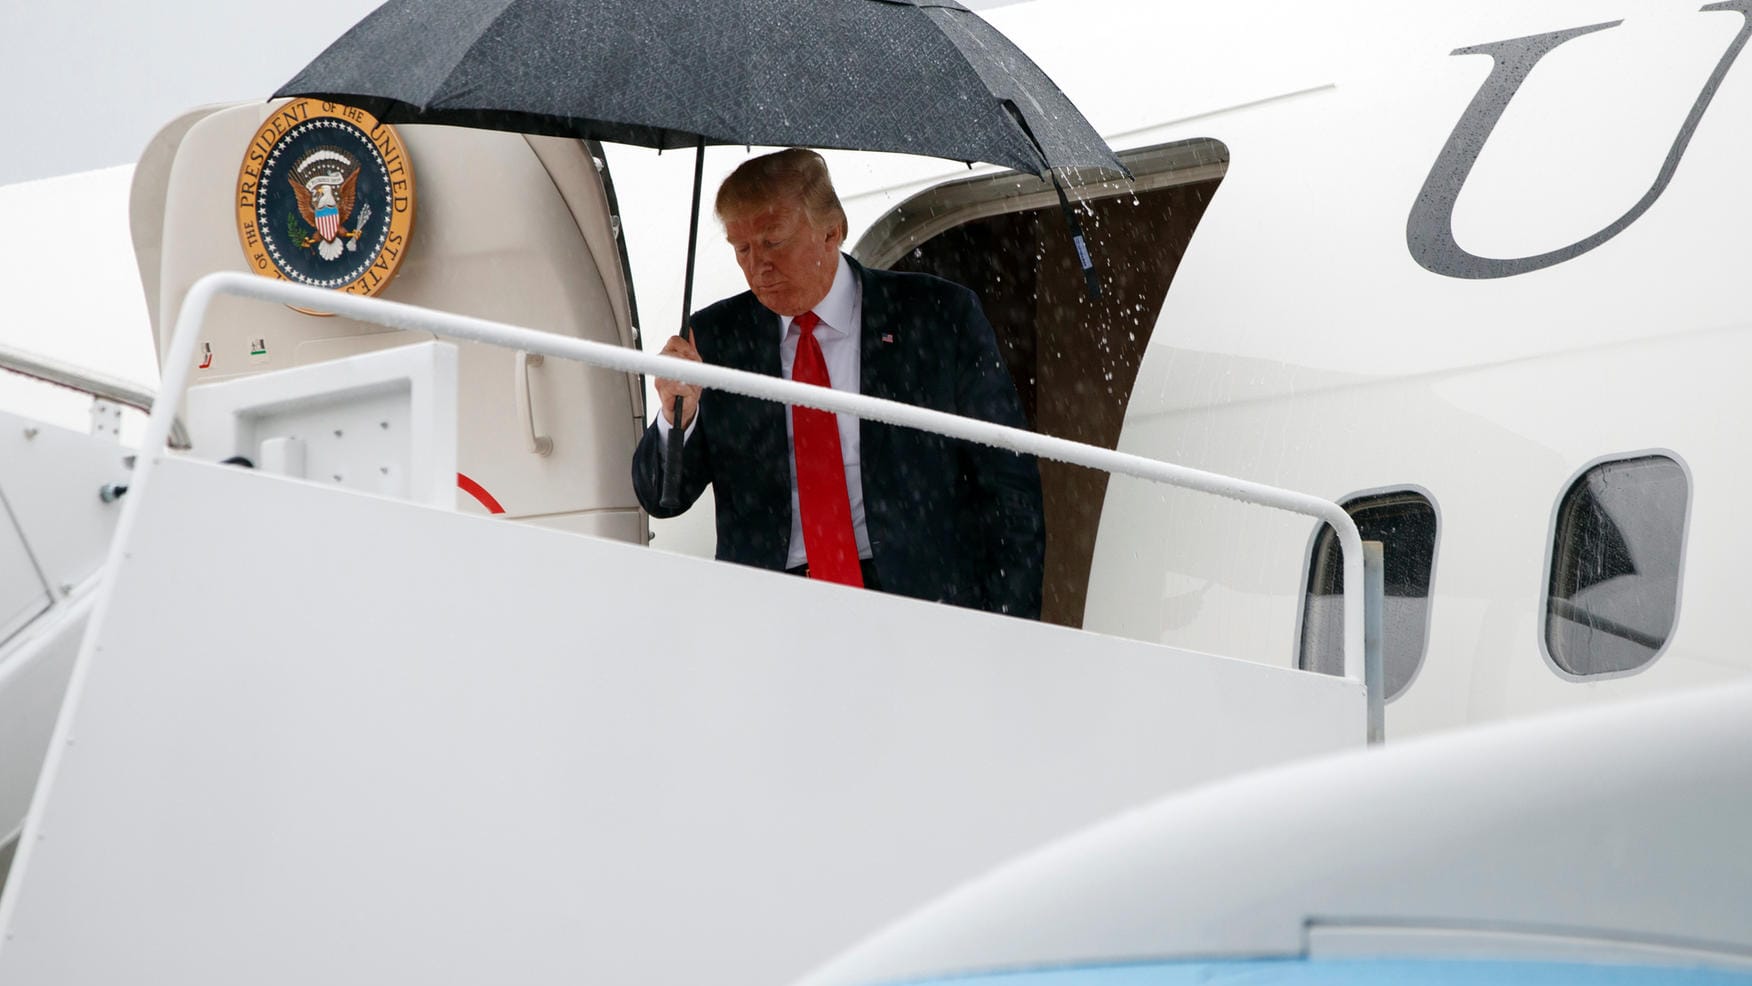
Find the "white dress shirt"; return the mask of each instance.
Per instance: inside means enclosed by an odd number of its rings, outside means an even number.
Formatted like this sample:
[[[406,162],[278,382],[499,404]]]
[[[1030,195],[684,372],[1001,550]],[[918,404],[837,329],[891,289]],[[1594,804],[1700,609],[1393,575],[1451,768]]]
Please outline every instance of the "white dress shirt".
[[[813,333],[821,348],[833,389],[851,393],[860,393],[862,288],[841,254],[833,283],[827,295],[813,310],[821,321]],[[872,556],[866,525],[861,474],[859,418],[838,414],[837,421],[855,538],[861,560]],[[794,568],[807,562],[799,505],[794,444],[791,440],[791,413],[787,406],[786,420],[792,520],[787,568]],[[781,370],[785,379],[792,379],[792,370],[801,333],[793,327],[793,317],[781,316],[779,320]],[[666,441],[671,425],[659,411],[656,420],[661,437]],[[691,436],[699,418],[697,414],[684,433],[684,441]]]

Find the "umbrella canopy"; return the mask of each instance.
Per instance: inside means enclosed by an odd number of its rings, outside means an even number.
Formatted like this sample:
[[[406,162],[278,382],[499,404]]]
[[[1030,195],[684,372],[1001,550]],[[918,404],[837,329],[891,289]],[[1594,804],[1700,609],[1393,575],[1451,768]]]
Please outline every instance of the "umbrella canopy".
[[[443,124],[590,139],[660,148],[696,147],[697,156],[682,311],[684,335],[690,306],[705,145],[752,144],[892,152],[996,164],[1053,179],[1090,294],[1101,292],[1079,223],[1064,194],[1059,172],[1129,175],[1101,138],[1051,80],[1001,34],[953,0],[391,0],[354,26],[274,95],[329,99],[364,109],[384,123]],[[680,428],[671,432],[663,503],[675,504],[681,463]]]
[[[995,164],[1037,174],[1078,169],[1126,174],[1096,131],[1037,66],[981,18],[949,0],[391,0],[352,28],[274,95],[326,98],[365,109],[384,122],[447,124],[671,148],[718,143],[885,151]]]

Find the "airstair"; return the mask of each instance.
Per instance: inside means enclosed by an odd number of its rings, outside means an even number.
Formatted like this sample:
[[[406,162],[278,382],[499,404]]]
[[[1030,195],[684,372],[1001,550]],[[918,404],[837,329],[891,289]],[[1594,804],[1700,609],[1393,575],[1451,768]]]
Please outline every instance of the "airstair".
[[[1319,675],[833,586],[455,510],[435,489],[454,467],[455,347],[427,342],[189,391],[191,454],[165,450],[176,402],[156,408],[88,621],[1,905],[0,980],[16,982],[216,982],[246,968],[258,981],[774,981],[796,976],[880,924],[1024,851],[1201,781],[1365,743],[1370,712],[1362,675],[1362,618],[1350,619],[1348,678]],[[381,301],[329,296],[326,304],[353,318],[698,382],[1097,463],[1340,519],[1336,507],[1156,463],[899,405]],[[261,447],[278,421],[307,429],[325,413],[336,423],[411,422],[383,469],[406,477],[400,494],[219,464],[241,435]],[[165,394],[181,393],[206,305],[221,292],[292,305],[323,300],[317,290],[222,273],[195,285],[167,359]],[[1360,583],[1362,546],[1340,527]],[[96,490],[114,476],[77,479],[102,509]]]

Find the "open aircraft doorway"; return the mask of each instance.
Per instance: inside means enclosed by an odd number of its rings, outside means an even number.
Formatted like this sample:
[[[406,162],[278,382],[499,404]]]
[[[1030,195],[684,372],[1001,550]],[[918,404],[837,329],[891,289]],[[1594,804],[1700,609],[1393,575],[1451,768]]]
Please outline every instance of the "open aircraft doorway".
[[[947,183],[908,199],[870,227],[852,252],[862,263],[890,269],[935,274],[965,285],[979,295],[1016,384],[1030,427],[1041,433],[1109,448],[1116,447],[1138,369],[1182,257],[1228,166],[1228,149],[1215,139],[1197,139],[1119,153],[1136,180],[1082,189],[1078,206],[1101,281],[1102,296],[1090,299],[1057,195],[1048,182],[1010,172]],[[1042,620],[1081,627],[1094,548],[1108,481],[1107,474],[1061,463],[1041,461],[1047,540]]]

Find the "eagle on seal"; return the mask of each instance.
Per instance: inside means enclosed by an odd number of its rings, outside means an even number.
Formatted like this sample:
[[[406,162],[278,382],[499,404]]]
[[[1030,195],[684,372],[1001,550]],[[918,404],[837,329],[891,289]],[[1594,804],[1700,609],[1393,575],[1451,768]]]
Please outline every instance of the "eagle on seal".
[[[317,233],[301,240],[299,247],[307,248],[315,244],[319,254],[324,260],[335,260],[347,249],[355,248],[352,242],[360,235],[360,230],[344,231],[341,226],[352,217],[360,168],[356,166],[343,177],[338,169],[332,167],[332,163],[313,160],[325,156],[321,151],[311,155],[287,179],[295,190],[299,214]],[[321,167],[322,163],[330,163],[330,167]]]

